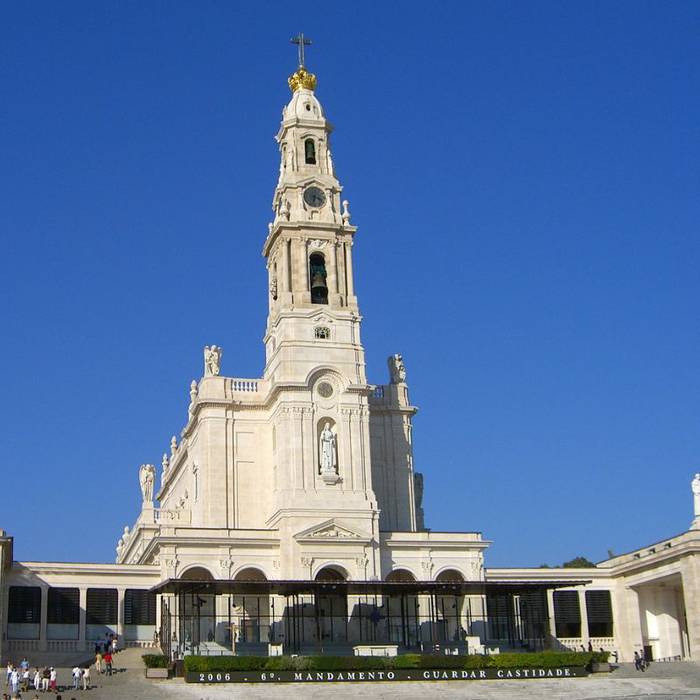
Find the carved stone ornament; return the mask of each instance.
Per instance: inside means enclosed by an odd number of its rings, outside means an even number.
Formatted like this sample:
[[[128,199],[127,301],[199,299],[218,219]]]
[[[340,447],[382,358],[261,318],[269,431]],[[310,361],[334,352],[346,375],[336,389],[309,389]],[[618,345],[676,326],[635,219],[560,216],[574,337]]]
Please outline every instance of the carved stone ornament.
[[[216,345],[204,346],[204,376],[218,376],[220,372],[221,359],[223,354],[223,349]]]
[[[177,450],[177,437],[174,435],[172,435],[170,443],[171,457],[175,457],[174,456]]]
[[[351,215],[349,209],[349,200],[343,200],[342,204],[343,208],[342,215],[343,224],[347,226],[350,222]]]
[[[307,557],[301,557],[301,563],[302,567],[305,567],[310,568],[313,564],[313,558]]]
[[[326,483],[335,483],[339,480],[337,458],[337,442],[335,433],[331,429],[330,421],[326,421],[319,437],[319,451],[320,475]]]
[[[327,241],[320,239],[313,239],[309,241],[309,244],[311,248],[316,248],[321,249],[325,247],[327,243]]]
[[[167,453],[163,453],[162,460],[161,464],[162,466],[163,473],[167,472],[169,465],[169,459]]]
[[[191,414],[194,403],[197,399],[198,391],[198,386],[196,380],[192,380],[190,387],[190,404],[189,409]]]
[[[165,559],[165,565],[169,572],[172,572],[173,577],[176,574],[179,563],[179,560],[176,554],[173,556]]]
[[[332,526],[313,533],[309,537],[318,538],[333,538],[337,539],[344,538],[359,538],[359,535],[343,528],[341,528],[336,525],[332,525]]]
[[[145,503],[153,503],[153,492],[155,476],[155,466],[151,464],[142,464],[139,470],[139,480],[141,488],[143,501]]]
[[[224,558],[219,560],[219,565],[221,572],[223,578],[229,578],[231,569],[234,565],[234,561],[230,558]]]
[[[434,563],[431,560],[421,561],[421,565],[423,572],[426,579],[430,578],[434,567]]]
[[[406,379],[406,371],[402,356],[399,354],[393,354],[388,359],[388,364],[390,373],[391,383],[394,384],[405,383]]]

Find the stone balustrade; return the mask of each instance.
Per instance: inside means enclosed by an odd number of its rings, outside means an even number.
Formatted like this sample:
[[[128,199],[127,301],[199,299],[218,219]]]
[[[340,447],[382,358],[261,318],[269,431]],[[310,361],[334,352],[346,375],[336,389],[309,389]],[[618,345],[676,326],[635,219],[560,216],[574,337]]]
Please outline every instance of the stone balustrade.
[[[232,393],[257,393],[259,390],[259,386],[262,382],[257,379],[235,378],[231,378],[231,389]]]

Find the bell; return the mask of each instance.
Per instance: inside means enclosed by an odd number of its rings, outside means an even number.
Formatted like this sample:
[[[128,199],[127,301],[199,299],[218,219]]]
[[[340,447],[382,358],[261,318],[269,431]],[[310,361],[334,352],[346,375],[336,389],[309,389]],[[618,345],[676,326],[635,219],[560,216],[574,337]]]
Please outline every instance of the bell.
[[[326,289],[326,283],[325,276],[320,272],[314,272],[312,275],[311,288],[312,290],[321,288]]]

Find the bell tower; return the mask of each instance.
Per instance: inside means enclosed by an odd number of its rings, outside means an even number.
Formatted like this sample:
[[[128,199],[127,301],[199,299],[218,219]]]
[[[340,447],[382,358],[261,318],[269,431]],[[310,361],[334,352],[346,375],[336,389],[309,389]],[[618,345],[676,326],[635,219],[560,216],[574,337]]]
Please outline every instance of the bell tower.
[[[293,96],[283,111],[281,125],[276,137],[280,153],[279,177],[273,199],[274,220],[270,224],[263,251],[266,258],[269,278],[269,312],[265,339],[266,351],[265,379],[302,381],[316,365],[332,365],[352,385],[366,385],[363,348],[360,343],[360,319],[353,281],[352,248],[356,227],[351,225],[347,201],[341,201],[342,187],[337,179],[330,149],[330,136],[332,128],[315,93],[317,78],[304,67],[300,49],[300,66],[287,80]]]

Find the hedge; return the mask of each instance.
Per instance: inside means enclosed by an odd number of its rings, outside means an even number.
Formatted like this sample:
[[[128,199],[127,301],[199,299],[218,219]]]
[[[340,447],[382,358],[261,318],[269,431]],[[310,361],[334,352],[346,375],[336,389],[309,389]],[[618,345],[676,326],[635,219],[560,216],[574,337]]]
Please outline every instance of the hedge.
[[[605,662],[608,658],[608,652],[557,652],[548,651],[536,653],[506,653],[490,655],[476,655],[458,656],[407,654],[391,657],[343,656],[279,656],[271,657],[249,656],[188,656],[183,660],[186,672],[276,671],[321,671],[419,669],[470,669],[497,668],[558,668],[568,666],[589,666],[593,662]]]
[[[146,654],[141,656],[144,663],[147,668],[167,668],[169,665],[169,661],[167,656],[160,654]]]

